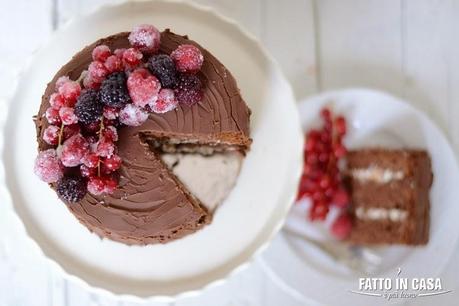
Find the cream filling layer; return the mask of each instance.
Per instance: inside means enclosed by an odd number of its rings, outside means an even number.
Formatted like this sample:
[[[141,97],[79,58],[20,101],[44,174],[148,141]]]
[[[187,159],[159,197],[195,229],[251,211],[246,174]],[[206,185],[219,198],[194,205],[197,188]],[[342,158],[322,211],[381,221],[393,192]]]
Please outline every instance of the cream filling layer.
[[[363,220],[389,220],[393,222],[401,222],[405,220],[408,216],[408,212],[406,210],[394,208],[389,209],[383,208],[368,208],[366,209],[362,207],[358,207],[355,212],[357,218]]]
[[[393,180],[400,180],[404,178],[404,174],[403,171],[394,171],[389,169],[385,169],[375,166],[371,166],[367,168],[359,168],[351,170],[352,177],[362,182],[372,181],[378,183],[383,183],[381,184],[387,183]]]

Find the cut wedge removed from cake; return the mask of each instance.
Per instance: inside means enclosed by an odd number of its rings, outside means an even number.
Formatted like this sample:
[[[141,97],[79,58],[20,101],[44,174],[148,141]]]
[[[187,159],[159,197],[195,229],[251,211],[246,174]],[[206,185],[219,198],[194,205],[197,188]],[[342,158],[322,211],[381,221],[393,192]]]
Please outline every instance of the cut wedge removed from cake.
[[[67,205],[70,211],[91,231],[96,233],[100,236],[128,244],[137,244],[164,243],[184,236],[194,232],[211,222],[212,214],[200,200],[186,187],[160,157],[165,153],[198,153],[204,156],[212,155],[217,152],[237,152],[241,161],[250,148],[251,141],[249,127],[250,110],[242,98],[234,78],[224,65],[209,52],[187,37],[174,34],[166,29],[161,35],[160,50],[156,53],[169,55],[181,45],[193,45],[202,52],[204,59],[201,69],[196,75],[202,83],[202,99],[192,106],[179,104],[174,110],[162,113],[150,112],[145,122],[138,126],[123,126],[118,129],[117,153],[122,161],[119,171],[119,182],[113,193],[96,195],[89,192],[79,201]],[[72,80],[81,80],[81,76],[93,60],[93,51],[96,46],[107,45],[112,52],[117,49],[130,48],[129,32],[123,32],[100,40],[88,46],[74,56],[67,64],[63,66],[46,88],[36,120],[37,136],[40,152],[55,147],[43,140],[45,131],[50,124],[45,115],[50,106],[50,98],[60,77],[67,76]],[[65,175],[79,172],[79,168],[66,168]],[[237,177],[240,165],[231,168]],[[56,190],[56,183],[52,182],[51,187]],[[212,202],[220,202],[224,199],[218,198]],[[144,60],[150,54],[144,53]]]
[[[356,244],[395,244],[418,245],[427,244],[429,237],[430,211],[429,193],[433,178],[430,158],[427,152],[419,150],[364,149],[349,152],[347,156],[347,183],[351,196],[351,214],[353,218],[353,225],[349,240]]]

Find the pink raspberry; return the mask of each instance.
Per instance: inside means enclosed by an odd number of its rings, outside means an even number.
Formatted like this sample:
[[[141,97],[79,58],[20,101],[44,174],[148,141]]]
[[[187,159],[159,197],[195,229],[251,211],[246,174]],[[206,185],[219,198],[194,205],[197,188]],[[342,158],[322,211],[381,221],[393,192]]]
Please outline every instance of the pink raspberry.
[[[64,166],[69,167],[74,167],[80,165],[83,158],[89,151],[89,145],[85,138],[80,134],[78,134],[73,136],[66,140],[60,148],[58,148],[58,154]]]
[[[76,124],[78,121],[78,119],[74,112],[74,109],[70,107],[62,107],[59,111],[59,115],[61,119],[63,124],[66,125]]]
[[[152,103],[157,100],[161,85],[159,81],[156,77],[149,73],[149,71],[143,68],[139,68],[132,72],[129,76],[127,81],[127,85],[129,93],[131,99],[135,105],[141,107],[145,107],[147,104]]]
[[[100,195],[104,193],[105,189],[105,184],[104,180],[100,177],[90,177],[87,187],[88,190],[91,194],[96,195]]]
[[[347,213],[343,213],[335,220],[334,221],[331,227],[331,233],[337,238],[341,240],[347,238],[349,235],[351,231],[352,227],[352,223],[350,217]]]
[[[97,168],[92,168],[85,166],[87,165],[82,164],[80,167],[80,172],[83,177],[89,177],[87,178],[94,177],[97,175]]]
[[[103,132],[103,136],[109,140],[113,142],[119,141],[118,140],[118,134],[117,129],[113,126],[106,126]]]
[[[59,91],[60,87],[62,87],[62,85],[68,82],[71,82],[70,78],[67,76],[62,76],[58,78],[55,84],[55,90],[58,91]]]
[[[95,152],[98,156],[103,157],[109,157],[113,155],[115,151],[115,144],[109,139],[105,137],[101,137],[101,138],[98,143],[97,143]]]
[[[110,157],[105,159],[104,162],[104,166],[110,171],[114,171],[120,168],[122,161],[120,157],[117,155],[115,154]]]
[[[79,134],[81,130],[79,124],[71,124],[73,125],[68,125],[64,126],[63,134],[64,138],[64,140],[69,138],[73,136],[74,135]]]
[[[94,168],[98,166],[99,160],[99,158],[97,154],[93,152],[88,152],[81,160],[84,165],[90,168]]]
[[[110,120],[114,120],[118,117],[119,113],[119,109],[113,107],[105,106],[103,112],[103,116],[108,119]]]
[[[67,81],[69,82],[65,82],[61,87],[60,86],[58,92],[64,97],[67,106],[74,106],[75,103],[81,92],[81,87],[77,82],[71,81]]]
[[[175,97],[174,91],[171,89],[164,88],[159,91],[158,99],[152,103],[148,104],[148,105],[151,110],[152,111],[156,113],[164,113],[172,110],[176,108],[178,104],[178,102]]]
[[[123,57],[123,55],[126,50],[125,48],[119,48],[121,49],[117,49],[114,51],[114,55],[118,57],[120,59],[124,58]]]
[[[137,106],[132,104],[127,104],[120,112],[120,116],[119,118],[120,122],[126,125],[131,126],[139,126],[143,123],[148,119],[148,113],[144,111],[144,110]]]
[[[198,72],[200,70],[204,60],[204,58],[200,50],[193,45],[185,44],[180,46],[171,53],[170,57],[174,60],[177,70],[181,72],[194,73]]]
[[[65,104],[65,100],[63,96],[62,95],[57,93],[53,93],[50,97],[49,102],[52,108],[56,109],[60,109]]]
[[[100,82],[95,80],[89,73],[84,77],[83,82],[83,84],[84,88],[89,89],[99,89],[99,88],[101,84],[101,80]]]
[[[47,144],[52,145],[57,145],[58,143],[60,128],[56,126],[52,125],[49,125],[44,131],[43,135],[43,139]]]
[[[92,61],[94,62],[91,62],[88,68],[88,74],[89,76],[94,82],[101,83],[105,78],[108,74],[108,70],[107,69],[102,62],[96,61]]]
[[[121,59],[115,55],[110,55],[106,60],[104,64],[109,73],[111,73],[124,70],[123,69],[123,64]]]
[[[126,49],[123,54],[123,62],[127,68],[131,69],[140,64],[143,55],[139,50],[132,48],[128,48],[130,49]]]
[[[51,107],[47,109],[45,113],[45,116],[48,122],[53,125],[60,125],[62,121],[59,115],[59,110]]]
[[[110,48],[108,46],[104,45],[100,45],[96,47],[95,47],[92,52],[92,57],[94,61],[96,61],[105,62],[107,59],[111,54]]]
[[[128,38],[131,45],[143,52],[148,53],[153,53],[159,50],[160,44],[160,33],[157,28],[152,25],[144,24],[134,27]]]
[[[39,153],[35,161],[34,169],[34,173],[43,181],[49,183],[53,183],[58,181],[63,175],[64,168],[62,164],[59,160],[56,153],[56,149],[48,149]]]

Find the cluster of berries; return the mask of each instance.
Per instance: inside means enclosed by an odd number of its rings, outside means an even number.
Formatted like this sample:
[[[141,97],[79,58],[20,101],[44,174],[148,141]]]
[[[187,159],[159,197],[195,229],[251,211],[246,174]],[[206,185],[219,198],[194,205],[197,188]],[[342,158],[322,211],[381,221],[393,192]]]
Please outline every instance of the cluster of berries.
[[[45,182],[55,184],[58,195],[66,202],[79,202],[88,191],[93,195],[112,194],[118,185],[118,170],[123,162],[117,154],[118,128],[124,125],[137,127],[147,120],[149,112],[164,113],[175,109],[179,103],[190,107],[202,99],[201,80],[195,75],[200,70],[204,60],[201,51],[193,45],[181,45],[169,55],[158,54],[160,46],[160,33],[153,25],[139,25],[129,35],[130,48],[111,51],[107,45],[99,45],[92,50],[92,62],[80,78],[82,82],[72,81],[66,75],[56,80],[55,91],[49,98],[50,106],[44,114],[49,124],[42,134],[43,139],[51,148],[39,153],[34,168],[36,175]]]
[[[351,229],[351,221],[346,211],[349,204],[349,196],[347,190],[344,188],[340,172],[340,162],[345,156],[347,152],[342,140],[346,133],[346,121],[344,117],[340,116],[333,118],[331,111],[327,108],[323,108],[320,113],[323,121],[323,127],[319,130],[313,129],[306,133],[304,152],[304,164],[303,173],[299,188],[298,199],[305,197],[310,198],[311,204],[308,217],[312,220],[325,220],[332,204],[342,210],[342,214],[333,222],[331,229],[332,233],[338,238],[343,239],[348,235]]]

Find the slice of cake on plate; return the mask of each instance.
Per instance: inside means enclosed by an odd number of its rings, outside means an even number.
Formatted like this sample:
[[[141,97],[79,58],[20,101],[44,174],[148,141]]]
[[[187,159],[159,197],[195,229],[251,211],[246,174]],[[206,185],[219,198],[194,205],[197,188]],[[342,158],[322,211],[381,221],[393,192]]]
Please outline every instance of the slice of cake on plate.
[[[350,210],[353,223],[349,241],[356,244],[391,244],[422,245],[427,243],[429,238],[430,211],[429,193],[433,178],[430,158],[427,152],[419,150],[392,150],[376,148],[350,151],[347,156],[347,165],[346,182],[350,192],[351,200]]]

